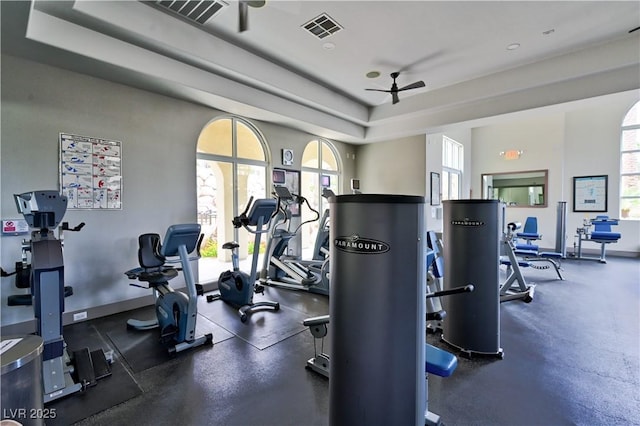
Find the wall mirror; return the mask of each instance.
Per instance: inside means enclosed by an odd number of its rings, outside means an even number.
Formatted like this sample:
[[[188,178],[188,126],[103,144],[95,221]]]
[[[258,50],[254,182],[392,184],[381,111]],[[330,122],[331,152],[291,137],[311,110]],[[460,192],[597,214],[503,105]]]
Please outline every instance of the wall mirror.
[[[510,207],[546,207],[548,195],[548,170],[535,170],[531,171],[513,172],[482,174],[482,195],[483,199],[496,199],[500,200]]]

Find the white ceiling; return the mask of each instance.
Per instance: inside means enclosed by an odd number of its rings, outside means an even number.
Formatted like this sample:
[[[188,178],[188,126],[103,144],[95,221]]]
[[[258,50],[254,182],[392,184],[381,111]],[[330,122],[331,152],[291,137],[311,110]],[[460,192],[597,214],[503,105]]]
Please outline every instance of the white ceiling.
[[[123,1],[70,1],[2,2],[2,51],[206,105],[232,113],[294,127],[319,136],[354,143],[364,143],[429,132],[455,124],[476,122],[483,118],[559,104],[640,88],[640,31],[629,32],[640,26],[640,1],[537,1],[533,2],[513,1],[268,1],[262,8],[249,8],[249,31],[238,32],[238,2],[231,1],[203,25],[193,23],[151,2]],[[342,30],[321,40],[306,32],[301,26],[324,12],[341,25]],[[400,71],[399,87],[422,79],[427,87],[400,93],[400,103],[392,106],[389,94],[369,91],[365,88],[389,89],[393,71]],[[366,78],[365,73],[376,70],[382,74],[377,79]],[[506,50],[511,43],[520,43],[519,49]]]

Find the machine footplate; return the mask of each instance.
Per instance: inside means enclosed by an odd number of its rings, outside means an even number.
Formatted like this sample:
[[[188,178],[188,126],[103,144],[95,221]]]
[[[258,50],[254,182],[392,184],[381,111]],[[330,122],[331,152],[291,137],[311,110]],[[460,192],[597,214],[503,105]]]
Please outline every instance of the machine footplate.
[[[112,372],[111,366],[107,360],[104,351],[101,349],[99,349],[91,352],[91,360],[93,364],[93,368],[96,380],[99,380],[106,377],[111,376]]]

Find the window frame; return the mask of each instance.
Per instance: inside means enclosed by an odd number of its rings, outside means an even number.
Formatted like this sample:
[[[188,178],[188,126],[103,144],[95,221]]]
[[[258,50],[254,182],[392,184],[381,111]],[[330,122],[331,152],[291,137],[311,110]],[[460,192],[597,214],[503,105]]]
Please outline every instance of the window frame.
[[[271,158],[269,147],[264,136],[255,125],[246,119],[239,117],[226,115],[217,117],[209,121],[203,128],[203,130],[217,121],[224,120],[231,120],[231,137],[232,151],[231,156],[227,156],[218,154],[211,154],[198,151],[196,145],[196,160],[203,160],[230,163],[232,165],[233,205],[233,216],[238,216],[243,207],[238,205],[239,198],[238,179],[238,169],[240,164],[244,165],[264,167],[265,171],[264,175],[265,177],[264,187],[266,192],[264,197],[268,196],[268,189],[271,182],[270,178]],[[263,161],[238,157],[237,123],[241,123],[250,129],[257,138],[263,150],[265,160]],[[237,241],[240,230],[234,228],[234,236]]]
[[[319,189],[323,186],[321,180],[323,175],[327,175],[331,177],[331,179],[337,179],[336,187],[341,189],[341,171],[343,166],[342,163],[341,158],[337,150],[330,141],[322,138],[317,138],[308,142],[303,150],[303,155],[309,144],[313,142],[317,142],[317,150],[316,155],[317,162],[316,167],[312,167],[301,165],[301,172],[316,173],[318,178],[317,183]],[[337,170],[334,171],[322,168],[323,161],[322,160],[322,148],[323,144],[326,144],[336,161]],[[320,190],[317,198],[318,206],[322,206],[322,195]]]
[[[640,169],[636,172],[631,172],[623,173],[623,158],[625,154],[636,153],[640,153],[640,147],[633,149],[624,149],[624,136],[626,131],[635,131],[640,132],[640,118],[637,119],[635,123],[625,125],[624,123],[627,117],[634,108],[640,108],[640,101],[636,101],[626,112],[623,118],[623,124],[621,125],[620,142],[620,177],[619,200],[619,217],[623,220],[640,220],[640,217],[635,216],[633,217],[625,217],[622,212],[623,208],[623,200],[637,200],[640,204],[640,195],[632,196],[623,196],[623,177],[636,176],[640,181]]]
[[[451,200],[460,199],[462,192],[462,181],[464,169],[464,145],[443,134],[442,145],[442,157],[441,200]],[[452,197],[452,175],[457,176],[458,186],[457,194],[455,194],[455,198]]]

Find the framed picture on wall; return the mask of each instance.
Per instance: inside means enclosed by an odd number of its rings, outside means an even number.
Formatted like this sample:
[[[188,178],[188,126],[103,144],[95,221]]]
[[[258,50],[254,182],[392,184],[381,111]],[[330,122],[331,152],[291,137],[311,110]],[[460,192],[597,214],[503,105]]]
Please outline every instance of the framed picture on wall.
[[[573,178],[573,212],[606,212],[608,200],[608,175],[598,175],[594,176],[579,176]]]
[[[431,197],[430,195],[431,202],[430,200],[430,205],[437,206],[441,204],[440,193],[441,193],[440,182],[440,174],[436,172],[430,172],[430,191]]]

